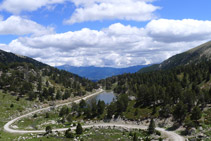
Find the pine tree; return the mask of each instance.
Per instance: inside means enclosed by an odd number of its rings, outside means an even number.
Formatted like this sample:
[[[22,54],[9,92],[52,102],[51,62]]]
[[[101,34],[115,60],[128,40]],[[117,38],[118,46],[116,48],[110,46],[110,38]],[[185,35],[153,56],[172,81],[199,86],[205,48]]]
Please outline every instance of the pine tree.
[[[86,103],[85,100],[82,99],[79,104],[80,108],[85,108],[86,107]]]
[[[153,134],[155,131],[155,123],[153,119],[151,119],[148,129],[148,132],[149,134]]]
[[[138,138],[136,133],[134,133],[133,137],[133,141],[138,141]]]
[[[98,112],[99,115],[103,114],[105,107],[105,102],[104,101],[100,101],[99,99],[97,106],[98,110],[97,108]]]
[[[193,111],[191,113],[191,120],[196,121],[200,119],[202,115],[202,113],[199,107],[194,107]]]
[[[46,83],[46,87],[49,87],[49,83],[47,79]]]
[[[46,113],[46,114],[45,118],[49,118],[50,117],[49,113]]]
[[[61,93],[58,89],[56,96],[56,99],[59,100],[61,100],[62,96],[61,97]]]
[[[42,90],[42,77],[40,77],[38,83],[38,88],[37,88],[40,93]]]
[[[69,129],[65,131],[65,137],[68,138],[74,138],[73,132],[72,134],[70,127]]]
[[[69,114],[66,119],[67,119],[67,120],[70,124],[72,121],[72,116],[73,115]]]
[[[76,128],[76,134],[82,134],[83,133],[83,129],[80,123],[79,122]]]
[[[52,133],[52,127],[51,126],[47,126],[46,129],[46,134]]]
[[[59,113],[59,116],[62,117],[62,116],[70,114],[69,113],[69,108],[65,106],[63,106]]]

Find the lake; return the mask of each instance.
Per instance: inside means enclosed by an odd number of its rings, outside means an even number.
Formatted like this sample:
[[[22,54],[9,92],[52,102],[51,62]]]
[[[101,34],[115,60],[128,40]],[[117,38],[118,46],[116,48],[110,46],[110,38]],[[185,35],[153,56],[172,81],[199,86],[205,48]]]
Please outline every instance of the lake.
[[[103,92],[99,94],[95,96],[94,96],[87,100],[87,103],[90,103],[94,98],[96,101],[100,100],[105,102],[105,104],[110,104],[113,100],[114,98],[115,100],[116,96],[113,92]]]

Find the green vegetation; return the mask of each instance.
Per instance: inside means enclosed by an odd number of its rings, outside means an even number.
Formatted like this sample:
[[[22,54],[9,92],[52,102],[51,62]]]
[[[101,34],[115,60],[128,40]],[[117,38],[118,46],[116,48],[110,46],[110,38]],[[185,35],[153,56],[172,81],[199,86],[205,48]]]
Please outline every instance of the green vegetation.
[[[64,100],[72,98],[75,96],[83,96],[88,92],[92,92],[93,90],[98,88],[97,84],[91,81],[68,72],[59,70],[27,57],[22,56],[18,56],[14,54],[5,52],[0,50],[0,105],[1,103],[0,112],[0,138],[7,140],[12,140],[18,136],[3,132],[3,125],[11,119],[28,112],[38,108],[41,105],[48,104],[53,105],[60,100]],[[34,123],[28,119],[24,119],[24,123],[20,125],[20,129],[30,125],[34,129],[38,128],[36,124],[40,123],[40,121],[46,120],[46,121],[52,118],[56,118],[53,114],[47,113],[42,114],[42,120],[38,121],[38,120]],[[36,114],[32,117],[35,119],[40,119],[39,115]],[[68,119],[70,122],[70,117]],[[27,134],[22,137],[27,136]]]
[[[85,95],[87,91],[92,92],[93,90],[98,88],[97,84],[89,80],[80,77],[76,75],[65,71],[61,71],[55,68],[49,66],[27,57],[20,57],[14,54],[5,52],[0,50],[0,89],[4,90],[4,91],[9,93],[18,97],[18,98],[23,97],[31,101],[39,100],[41,102],[47,101],[64,100],[69,98],[72,96],[80,96]]]
[[[3,127],[10,119],[15,117],[21,114],[25,113],[26,110],[32,110],[35,104],[39,104],[40,103],[31,102],[26,100],[22,98],[19,98],[18,102],[16,96],[13,96],[7,93],[4,93],[0,90],[0,124],[0,140],[12,140],[19,137],[19,135],[15,134],[11,134],[3,131]],[[28,135],[23,135],[26,136]],[[12,105],[14,106],[11,106]]]
[[[81,134],[83,133],[83,129],[80,123],[79,122],[76,128],[76,134],[80,135]]]
[[[24,97],[29,100],[31,101],[38,100],[42,102],[47,101],[64,100],[69,98],[72,96],[80,96],[85,95],[87,91],[91,92],[94,88],[95,89],[99,87],[94,83],[86,79],[82,78],[79,77],[75,75],[64,71],[60,71],[54,68],[48,66],[42,67],[35,66],[31,64],[23,63],[10,63],[12,64],[3,65],[5,64],[0,64],[1,77],[0,78],[0,89],[1,89],[19,97]]]
[[[44,129],[45,129],[46,126],[50,126],[53,128],[69,128],[71,124],[72,125],[76,123],[81,120],[96,119],[94,120],[100,119],[104,119],[106,111],[106,106],[104,102],[105,101],[100,101],[96,102],[94,99],[91,103],[92,104],[88,104],[83,100],[81,100],[79,104],[72,103],[74,104],[71,107],[65,106],[55,109],[52,109],[51,111],[34,114],[34,115],[30,117],[24,118],[14,123],[15,126],[19,127],[19,129],[37,130]]]
[[[211,103],[211,89],[207,86],[211,83],[210,79],[211,69],[211,62],[207,61],[204,61],[198,64],[192,64],[184,66],[176,67],[172,69],[163,71],[157,71],[149,73],[144,73],[126,74],[109,78],[100,81],[101,84],[108,83],[108,85],[117,84],[115,88],[114,87],[114,92],[122,95],[118,96],[120,97],[124,95],[136,97],[134,101],[129,101],[128,106],[126,101],[124,102],[127,106],[126,107],[126,111],[123,104],[118,101],[110,105],[110,109],[108,106],[108,117],[111,117],[111,115],[120,115],[126,116],[132,119],[143,119],[142,115],[139,114],[139,110],[146,111],[145,118],[148,114],[148,118],[153,117],[167,118],[173,116],[175,122],[182,124],[190,116],[189,120],[194,124],[189,124],[189,126],[195,127],[199,126],[198,122],[201,118],[202,113],[203,109],[207,107],[207,104]],[[121,110],[118,111],[117,107],[121,107]],[[129,105],[129,109],[127,108]]]
[[[32,138],[27,140],[32,141],[42,140],[43,141],[59,141],[68,140],[72,141],[77,138],[79,140],[91,141],[95,140],[106,141],[111,141],[118,140],[125,141],[132,140],[134,139],[134,135],[138,140],[144,140],[144,141],[148,139],[150,140],[150,138],[146,132],[141,130],[123,131],[122,130],[109,128],[110,129],[100,129],[93,128],[89,129],[85,129],[83,134],[79,135],[75,134],[75,131],[72,131],[69,129],[64,132],[64,135],[63,133],[58,135],[48,134],[48,136],[44,136],[37,138],[33,138],[29,135],[28,138]]]
[[[74,135],[71,131],[71,129],[69,129],[65,131],[65,137],[68,138],[74,138]]]
[[[58,101],[72,98],[75,96],[83,96],[87,92],[91,92],[95,89],[99,88],[99,84],[107,89],[113,89],[118,95],[117,99],[109,105],[105,105],[103,101],[92,100],[89,105],[82,99],[79,104],[73,103],[71,107],[66,106],[41,113],[36,113],[31,117],[22,119],[13,125],[13,128],[25,129],[29,130],[46,129],[45,137],[41,136],[39,140],[64,140],[65,138],[72,139],[76,138],[80,140],[97,140],[101,139],[110,140],[140,140],[150,140],[148,134],[161,134],[155,130],[154,118],[164,118],[173,117],[175,124],[184,126],[187,132],[191,129],[196,129],[196,133],[202,132],[210,137],[211,117],[209,104],[211,103],[211,90],[210,86],[211,82],[211,62],[202,57],[200,61],[195,62],[188,64],[190,58],[196,58],[201,52],[194,53],[190,51],[172,58],[171,59],[177,67],[173,67],[172,63],[166,61],[162,64],[164,69],[157,71],[146,73],[125,74],[101,80],[98,84],[70,73],[53,68],[27,57],[25,62],[23,57],[13,56],[1,51],[0,62],[0,114],[1,118],[0,125],[0,138],[7,140],[18,139],[18,136],[6,133],[2,131],[3,125],[13,116],[17,116],[27,110],[31,111],[38,105],[46,103],[53,105]],[[143,131],[135,130],[129,132],[123,129],[123,134],[120,130],[114,129],[83,129],[80,121],[110,119],[114,117],[122,117],[123,119],[138,120],[151,119],[149,126],[148,131]],[[76,132],[69,129],[63,133],[56,132],[57,135],[52,134],[52,129],[76,126],[77,122]],[[35,140],[28,134],[22,136],[32,140]],[[205,51],[208,46],[199,49]],[[9,61],[5,61],[5,57],[8,57]],[[13,62],[14,58],[19,61]],[[186,56],[186,60],[182,59]]]
[[[153,119],[151,119],[150,122],[148,129],[148,133],[151,134],[153,134],[155,131],[155,123]]]
[[[84,134],[86,135],[81,135],[80,138],[85,140],[88,141],[98,140],[103,141],[111,141],[118,140],[125,141],[132,140],[134,139],[134,135],[139,141],[140,139],[145,140],[147,137],[148,139],[148,136],[146,132],[141,130],[124,131],[116,129],[96,129],[92,128],[94,129],[86,129]]]
[[[45,130],[46,130],[46,134],[52,133],[52,127],[51,126],[47,126]]]

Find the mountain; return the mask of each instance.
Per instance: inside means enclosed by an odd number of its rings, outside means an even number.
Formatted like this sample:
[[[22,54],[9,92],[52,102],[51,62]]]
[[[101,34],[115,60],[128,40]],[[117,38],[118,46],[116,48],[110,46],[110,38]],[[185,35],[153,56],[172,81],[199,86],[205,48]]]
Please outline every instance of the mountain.
[[[72,73],[76,74],[80,76],[85,77],[91,80],[96,80],[105,79],[105,78],[126,73],[134,73],[143,68],[147,66],[148,65],[142,65],[136,66],[125,68],[120,68],[104,67],[96,67],[92,66],[88,67],[77,67],[66,65],[62,66],[58,66],[57,68],[63,70],[65,70]]]
[[[31,100],[38,100],[42,102],[45,101],[63,100],[68,98],[71,96],[84,95],[87,91],[91,92],[94,89],[98,88],[97,84],[91,81],[66,71],[57,69],[48,65],[42,63],[31,58],[10,53],[0,50],[0,89],[18,97],[25,98]]]
[[[208,42],[197,47],[180,54],[178,54],[166,60],[160,64],[156,64],[146,68],[140,70],[139,72],[147,72],[157,70],[163,70],[172,68],[177,66],[186,65],[193,63],[199,63],[203,60],[210,60],[211,58],[211,41]]]
[[[25,62],[26,63],[30,63],[37,66],[47,66],[47,65],[33,59],[25,56],[18,55],[11,53],[0,50],[0,62],[4,64],[7,64],[17,62],[21,63]]]

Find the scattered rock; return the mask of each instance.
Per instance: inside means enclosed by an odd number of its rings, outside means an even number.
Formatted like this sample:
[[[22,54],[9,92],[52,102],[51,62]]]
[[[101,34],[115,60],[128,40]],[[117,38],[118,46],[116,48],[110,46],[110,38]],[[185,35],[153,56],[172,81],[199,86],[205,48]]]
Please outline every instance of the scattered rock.
[[[129,96],[128,98],[131,100],[136,100],[136,97],[134,96]]]
[[[198,136],[198,138],[203,138],[207,136],[202,133],[201,132]]]
[[[188,132],[189,135],[192,135],[196,133],[196,129],[195,128],[191,128]]]
[[[200,126],[199,129],[201,131],[204,129]]]

